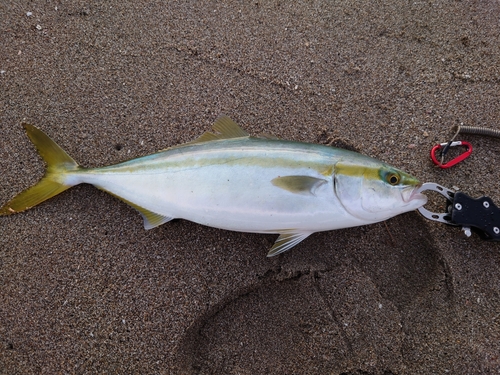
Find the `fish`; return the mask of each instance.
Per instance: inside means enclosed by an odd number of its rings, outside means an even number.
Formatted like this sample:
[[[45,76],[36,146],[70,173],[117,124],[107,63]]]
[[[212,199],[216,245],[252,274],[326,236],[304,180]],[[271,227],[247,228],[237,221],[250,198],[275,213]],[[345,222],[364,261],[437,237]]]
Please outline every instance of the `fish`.
[[[183,219],[211,227],[242,232],[280,234],[267,255],[274,256],[290,249],[313,233],[376,223],[423,206],[427,201],[427,197],[419,192],[420,182],[409,174],[371,157],[356,152],[324,145],[285,140],[269,135],[252,137],[228,116],[220,116],[213,125],[213,131],[204,133],[194,141],[174,146],[149,155],[107,166],[95,168],[83,168],[46,134],[32,124],[23,124],[28,136],[47,165],[45,174],[38,183],[17,195],[0,208],[0,216],[21,212],[35,206],[75,185],[85,183],[111,194],[137,210],[143,216],[145,229],[152,229],[173,219]]]

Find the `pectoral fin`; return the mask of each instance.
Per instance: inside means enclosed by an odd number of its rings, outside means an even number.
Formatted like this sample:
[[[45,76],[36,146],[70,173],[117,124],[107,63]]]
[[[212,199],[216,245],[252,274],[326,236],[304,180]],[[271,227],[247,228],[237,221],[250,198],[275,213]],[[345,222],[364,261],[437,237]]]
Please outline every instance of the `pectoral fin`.
[[[297,176],[286,176],[274,178],[271,182],[274,185],[290,192],[300,194],[309,194],[314,195],[314,192],[318,187],[327,182],[326,180],[308,176],[303,176],[299,175]]]
[[[271,257],[279,254],[290,249],[291,248],[296,245],[309,236],[313,232],[295,232],[289,231],[291,232],[281,233],[280,235],[268,253],[266,257]]]

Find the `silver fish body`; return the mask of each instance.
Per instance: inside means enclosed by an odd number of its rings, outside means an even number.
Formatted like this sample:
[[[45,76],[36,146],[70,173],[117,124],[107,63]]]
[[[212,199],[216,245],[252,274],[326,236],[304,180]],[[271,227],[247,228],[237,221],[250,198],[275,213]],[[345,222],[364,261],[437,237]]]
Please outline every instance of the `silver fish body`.
[[[149,229],[175,218],[181,218],[212,227],[236,231],[262,233],[279,233],[280,236],[268,255],[274,255],[287,250],[314,232],[358,226],[382,221],[401,213],[417,209],[426,203],[426,197],[416,191],[420,183],[415,178],[375,159],[353,152],[327,146],[275,139],[251,137],[227,117],[220,117],[214,125],[215,133],[206,133],[195,141],[111,166],[89,169],[82,168],[65,153],[65,160],[53,161],[45,158],[43,150],[51,140],[34,127],[27,128],[29,135],[48,164],[48,172],[39,184],[45,181],[60,185],[61,191],[80,183],[88,183],[112,194],[136,208],[144,217],[145,227]],[[24,210],[19,202],[23,200],[22,194],[30,196],[29,189],[1,208],[0,215]],[[33,138],[29,133],[37,133]],[[44,139],[37,142],[37,137]]]

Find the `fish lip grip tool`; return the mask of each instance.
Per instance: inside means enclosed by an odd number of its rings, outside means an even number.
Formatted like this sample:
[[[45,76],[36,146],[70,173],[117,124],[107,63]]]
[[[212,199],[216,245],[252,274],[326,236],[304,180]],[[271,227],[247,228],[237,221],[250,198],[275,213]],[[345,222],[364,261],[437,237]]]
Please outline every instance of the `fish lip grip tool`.
[[[433,191],[438,193],[446,198],[446,212],[442,213],[434,213],[422,206],[417,210],[427,219],[455,226],[461,226],[467,237],[471,236],[471,227],[484,239],[492,241],[500,241],[500,210],[489,197],[482,197],[475,199],[462,192],[456,192],[435,183],[425,183],[419,188],[418,192],[429,191]]]

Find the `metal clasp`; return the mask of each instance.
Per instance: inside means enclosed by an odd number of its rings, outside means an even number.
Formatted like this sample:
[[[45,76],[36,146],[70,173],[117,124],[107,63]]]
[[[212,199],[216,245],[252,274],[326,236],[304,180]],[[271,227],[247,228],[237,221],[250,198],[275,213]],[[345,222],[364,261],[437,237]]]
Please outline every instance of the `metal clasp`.
[[[423,206],[417,209],[425,218],[431,220],[441,222],[450,225],[458,225],[453,223],[451,217],[451,213],[455,192],[449,189],[435,183],[424,183],[418,190],[417,192],[429,191],[433,191],[439,193],[447,199],[447,207],[446,212],[442,213],[435,213],[430,211]]]
[[[472,146],[469,142],[463,141],[452,141],[454,142],[442,143],[434,146],[431,150],[431,158],[434,163],[438,166],[443,169],[449,168],[453,166],[467,158],[472,152]],[[452,147],[456,147],[459,146],[465,146],[466,150],[461,154],[455,158],[445,163],[443,161],[444,157],[448,151]],[[441,161],[436,157],[436,153],[438,150],[442,150],[440,153],[441,157]]]

